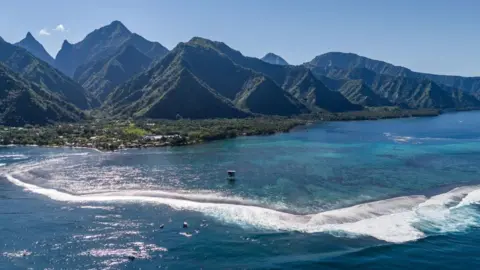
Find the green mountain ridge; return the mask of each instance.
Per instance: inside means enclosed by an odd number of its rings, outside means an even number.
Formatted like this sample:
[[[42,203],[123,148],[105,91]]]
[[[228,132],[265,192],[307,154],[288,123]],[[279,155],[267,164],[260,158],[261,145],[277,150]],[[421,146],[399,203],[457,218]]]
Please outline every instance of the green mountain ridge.
[[[447,90],[456,89],[462,90],[476,96],[480,96],[480,77],[468,77],[445,75],[439,75],[426,73],[416,72],[404,67],[395,65],[382,61],[372,59],[351,53],[332,52],[317,56],[311,61],[304,64],[313,70],[320,69],[327,67],[334,67],[344,69],[365,68],[379,74],[388,75],[396,77],[407,77],[419,79],[428,79],[438,84],[443,88]]]
[[[185,66],[180,54],[170,53],[160,62],[158,66],[136,76],[131,80],[118,87],[110,94],[105,103],[106,109],[110,111],[113,115],[126,115],[140,117],[148,117],[174,119],[178,117],[193,118],[223,117],[227,118],[244,117],[248,116],[249,114],[238,109],[229,101],[198,80]]]
[[[191,81],[196,81],[203,87],[200,87],[195,83],[197,89],[208,89],[216,98],[207,100],[213,104],[207,106],[213,107],[227,104],[230,107],[235,108],[237,115],[246,116],[250,113],[263,114],[275,114],[286,115],[297,114],[309,111],[301,104],[267,77],[233,63],[230,59],[213,48],[192,42],[180,44],[151,69],[137,76],[132,80],[118,87],[107,99],[107,104],[114,108],[115,112],[132,102],[141,106],[132,105],[134,115],[149,115],[142,112],[135,112],[138,108],[151,107],[151,103],[159,103],[167,91],[170,95],[178,98],[176,102],[177,106],[184,109],[184,100],[173,92],[183,92],[188,90],[178,88],[181,87],[189,88],[189,84],[181,82],[182,78]],[[196,107],[206,105],[198,102],[188,109],[197,111]],[[172,118],[172,114],[166,114],[158,117]],[[223,114],[216,117],[231,117],[231,114]],[[177,113],[183,117],[188,113]],[[195,80],[189,79],[194,76]],[[259,101],[259,97],[264,99]]]
[[[23,126],[27,124],[46,124],[58,122],[74,122],[85,118],[85,115],[74,106],[64,100],[56,94],[44,89],[39,85],[29,82],[3,64],[0,64],[0,124],[10,126]]]
[[[290,115],[309,111],[269,78],[264,75],[243,67],[235,63],[226,55],[209,44],[193,40],[185,44],[181,44],[179,47],[190,70],[219,93],[232,101],[249,101],[238,105],[252,113],[267,114]],[[261,108],[252,98],[259,97],[255,90],[271,95],[271,99],[264,95],[265,99],[262,103],[265,107]],[[278,110],[278,108],[284,108],[284,111]],[[250,108],[247,104],[255,105]]]
[[[110,58],[103,59],[90,64],[91,65],[83,65],[77,69],[74,77],[76,81],[80,83],[85,89],[91,93],[101,101],[105,100],[105,99],[115,87],[126,81],[134,75],[147,69],[152,62],[152,59],[140,52],[137,48],[132,45],[128,45],[122,48],[121,48],[119,52]]]
[[[347,98],[350,102],[368,107],[394,106],[389,100],[378,95],[362,80],[338,79],[334,79],[329,77],[323,76],[319,76],[319,80],[321,80],[328,88],[339,92]]]
[[[122,47],[131,46],[135,47],[137,49],[145,55],[150,58],[155,60],[159,60],[169,52],[169,50],[162,45],[160,43],[156,42],[149,41],[143,37],[135,33],[133,33],[127,41],[122,44]]]
[[[145,108],[137,112],[135,116],[142,116],[152,118],[159,118],[174,119],[178,117],[194,119],[213,118],[235,118],[248,116],[248,114],[237,109],[232,104],[218,96],[213,90],[204,85],[189,71],[185,69],[180,69],[174,78],[176,78],[172,85],[162,94],[160,98]]]
[[[375,73],[375,72],[365,68],[355,68],[347,70],[330,66],[331,67],[316,68],[312,71],[317,72],[317,76],[324,76],[335,79],[344,80],[360,80],[365,84],[372,89],[375,94],[390,101],[393,104],[404,107],[413,108],[437,108],[441,109],[456,108],[480,108],[480,101],[458,89],[447,89],[428,79],[419,79],[401,76],[397,77]]]
[[[77,83],[46,63],[32,55],[26,50],[20,47],[11,44],[4,41],[0,41],[0,62],[2,62],[8,67],[21,75],[26,79],[30,81],[38,84],[49,91],[56,93],[67,101],[82,109],[90,109],[99,105],[98,101],[87,92]]]
[[[369,87],[361,80],[348,80],[337,90],[344,95],[347,99],[353,103],[358,104],[369,107],[393,106],[393,104],[387,99],[378,95]]]
[[[262,75],[258,76],[250,77],[244,84],[241,92],[237,94],[234,102],[239,107],[250,112],[267,115],[275,115],[288,116],[298,114],[303,112],[307,112],[307,108],[293,97],[279,87],[270,79]]]
[[[339,112],[357,110],[362,110],[361,106],[350,102],[338,92],[332,91],[314,76],[308,68],[301,66],[284,66],[267,63],[257,58],[243,56],[240,52],[228,47],[225,43],[213,41],[198,37],[194,37],[188,43],[208,48],[210,48],[227,57],[236,64],[243,67],[265,75],[272,79],[278,85],[283,89],[291,94],[308,106],[310,110],[325,110],[333,112]]]

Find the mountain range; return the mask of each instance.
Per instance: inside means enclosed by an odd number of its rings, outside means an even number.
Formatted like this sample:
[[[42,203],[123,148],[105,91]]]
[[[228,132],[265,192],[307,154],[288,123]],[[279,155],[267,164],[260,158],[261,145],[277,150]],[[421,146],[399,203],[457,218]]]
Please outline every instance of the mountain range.
[[[162,57],[169,51],[159,43],[149,41],[138,35],[133,33],[128,29],[119,21],[115,21],[110,24],[94,31],[86,36],[83,40],[75,44],[71,44],[65,40],[55,59],[55,66],[65,74],[73,78],[77,68],[82,65],[89,65],[94,62],[111,56],[118,52],[121,48],[129,45],[133,45],[144,54],[153,59]]]
[[[445,85],[447,90],[452,89],[457,89],[474,95],[478,97],[480,93],[480,77],[467,77],[443,75],[438,75],[411,71],[410,69],[400,66],[396,66],[392,64],[377,60],[371,59],[351,53],[332,52],[317,56],[311,61],[304,64],[314,70],[318,70],[324,68],[332,67],[349,70],[349,69],[364,68],[379,74],[392,76],[395,77],[406,77],[420,79],[427,79],[432,81],[444,88]]]
[[[415,72],[403,67],[349,53],[333,52],[320,55],[301,65],[290,65],[280,56],[270,52],[260,59],[246,56],[222,42],[196,37],[187,42],[182,42],[170,51],[158,42],[150,41],[132,32],[118,20],[109,24],[93,31],[82,40],[74,44],[65,41],[55,58],[51,57],[42,45],[29,33],[19,42],[11,44],[0,38],[0,109],[0,124],[16,125],[31,124],[44,124],[59,121],[77,121],[86,117],[82,110],[100,110],[113,117],[138,117],[174,119],[183,118],[237,118],[261,115],[277,115],[288,116],[314,112],[341,112],[363,110],[372,107],[396,107],[408,109],[426,108],[449,109],[480,109],[480,77],[467,77],[438,75]]]
[[[362,95],[359,90],[362,89],[364,92],[363,96],[366,98],[382,98],[388,100],[391,104],[406,108],[432,108],[447,109],[451,108],[466,109],[480,108],[480,101],[472,95],[460,89],[438,84],[430,79],[402,76],[392,76],[378,73],[366,68],[356,68],[356,67],[345,69],[332,66],[321,67],[317,66],[312,68],[312,72],[323,81],[329,81],[330,88],[341,92],[346,95],[345,84],[341,83],[356,80],[362,87],[357,88],[349,94]],[[340,82],[331,83],[332,79],[340,80]],[[381,104],[371,104],[370,105],[378,106]],[[367,106],[369,104],[362,104]]]
[[[0,62],[8,67],[15,72],[20,74],[24,79],[38,84],[47,90],[58,95],[67,101],[82,109],[90,109],[99,105],[98,101],[91,96],[85,89],[73,80],[48,64],[36,57],[24,48],[10,44],[5,41],[0,41]]]

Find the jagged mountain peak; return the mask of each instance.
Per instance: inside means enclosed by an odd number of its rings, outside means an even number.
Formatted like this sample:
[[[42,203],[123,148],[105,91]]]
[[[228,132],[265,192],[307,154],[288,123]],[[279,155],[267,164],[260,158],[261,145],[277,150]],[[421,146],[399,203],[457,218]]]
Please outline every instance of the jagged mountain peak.
[[[79,73],[76,69],[84,65],[92,64],[97,61],[104,59],[113,57],[118,51],[128,45],[133,45],[142,53],[152,59],[159,60],[169,51],[159,43],[150,41],[137,34],[132,33],[122,22],[116,20],[107,25],[95,30],[87,35],[84,39],[79,42],[74,44],[70,44],[65,41],[55,60],[56,67],[68,76],[73,77]]]
[[[194,37],[191,39],[186,43],[178,44],[180,45],[184,44],[188,46],[198,46],[212,48],[216,49],[223,44],[225,46],[226,46],[224,43],[218,42],[208,39],[200,37]]]
[[[220,49],[229,48],[227,49],[234,50],[231,48],[223,42],[216,41],[201,37],[196,36],[198,37],[194,37],[187,42],[186,44],[191,45],[195,45],[206,46],[215,48]]]
[[[132,33],[123,23],[117,20],[116,20],[107,25],[102,27],[96,30],[97,31],[103,33],[114,35],[131,35]]]
[[[32,32],[27,32],[25,39],[35,39],[31,33]]]
[[[15,45],[28,43],[29,44],[33,44],[37,45],[37,44],[43,47],[40,43],[31,33],[32,32],[27,32],[27,33],[23,39],[15,44]]]
[[[195,36],[191,38],[188,42],[189,43],[202,43],[204,42],[211,43],[215,42],[209,39],[197,36]]]
[[[75,44],[71,44],[67,41],[64,41],[62,48],[58,53],[55,61],[56,67],[72,78],[77,67],[88,62],[97,60],[113,54],[117,50],[121,47],[124,42],[129,39],[132,33],[119,21],[113,21],[112,23],[95,30],[87,35],[83,40]]]
[[[260,59],[266,62],[271,64],[282,65],[288,65],[288,62],[280,56],[270,52],[271,53],[268,53],[263,57]]]
[[[14,44],[17,46],[21,47],[25,49],[33,55],[38,58],[52,66],[53,66],[54,62],[54,60],[52,56],[48,53],[40,42],[35,39],[31,33],[32,32],[27,32],[25,38]]]
[[[122,22],[118,20],[116,20],[112,21],[109,25],[110,26],[123,28],[128,30],[127,28]]]
[[[65,48],[73,46],[72,45],[69,41],[65,39],[62,44],[62,48]]]
[[[36,83],[42,86],[47,91],[54,93],[66,101],[71,103],[82,109],[89,109],[97,105],[96,101],[91,99],[90,95],[79,85],[54,68],[45,61],[41,61],[31,52],[32,48],[28,49],[22,48],[23,43],[16,45],[11,44],[7,42],[0,42],[0,61],[15,72],[21,75],[22,77],[30,82]]]
[[[213,49],[218,52],[227,56],[233,60],[235,59],[244,58],[243,54],[241,52],[234,49],[228,46],[228,45],[223,42],[210,40],[210,39],[199,37],[194,37],[184,45],[191,46],[198,46]]]

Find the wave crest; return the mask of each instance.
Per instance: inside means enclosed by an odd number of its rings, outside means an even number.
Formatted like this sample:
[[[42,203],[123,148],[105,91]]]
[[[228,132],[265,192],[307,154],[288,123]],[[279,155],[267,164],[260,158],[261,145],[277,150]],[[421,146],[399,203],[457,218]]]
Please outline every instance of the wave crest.
[[[416,240],[425,237],[425,232],[421,229],[434,229],[439,232],[458,230],[472,225],[478,220],[465,217],[466,213],[472,217],[472,213],[458,210],[460,206],[480,202],[480,189],[476,187],[463,187],[429,198],[422,196],[407,196],[366,203],[344,208],[307,215],[298,215],[279,211],[253,204],[251,201],[240,198],[232,198],[224,197],[214,194],[203,195],[199,194],[189,194],[159,191],[124,191],[82,195],[75,195],[22,182],[10,174],[5,175],[9,181],[32,192],[46,196],[54,200],[78,203],[89,203],[93,202],[102,203],[137,202],[167,205],[178,210],[197,211],[225,222],[232,223],[247,227],[256,227],[270,230],[297,231],[306,233],[329,232],[336,232],[340,231],[357,235],[367,235],[385,241],[397,243]]]

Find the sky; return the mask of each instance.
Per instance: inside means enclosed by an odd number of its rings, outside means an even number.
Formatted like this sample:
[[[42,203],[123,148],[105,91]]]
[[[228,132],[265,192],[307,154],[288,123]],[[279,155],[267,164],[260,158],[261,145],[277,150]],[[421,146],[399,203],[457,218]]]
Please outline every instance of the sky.
[[[29,30],[45,47],[54,58],[65,39],[73,43],[79,42],[90,32],[115,20],[120,20],[132,31],[150,40],[159,42],[171,50],[180,42],[186,41],[195,36],[221,41],[248,56],[260,57],[269,52],[277,53],[292,64],[300,64],[311,60],[317,55],[332,51],[349,52],[407,67],[415,71],[466,76],[480,76],[480,1],[473,0],[279,0],[82,0],[3,0],[0,12],[0,36],[12,43],[21,40]]]

